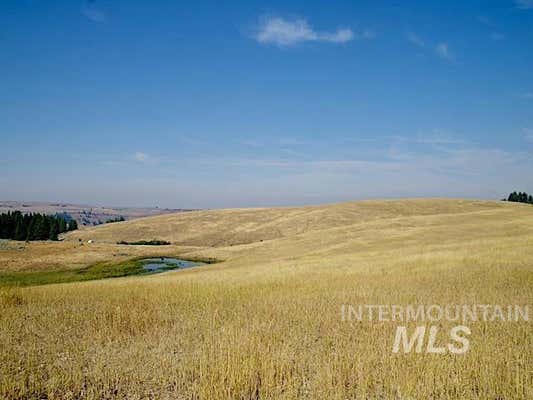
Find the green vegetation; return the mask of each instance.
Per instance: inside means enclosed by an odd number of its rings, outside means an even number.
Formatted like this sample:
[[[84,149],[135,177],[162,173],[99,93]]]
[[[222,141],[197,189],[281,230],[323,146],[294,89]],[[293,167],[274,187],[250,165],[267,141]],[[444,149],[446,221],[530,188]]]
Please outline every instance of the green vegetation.
[[[120,217],[113,218],[106,221],[106,223],[110,223],[123,222],[125,221],[125,218],[122,216],[118,216]]]
[[[518,202],[522,203],[533,204],[533,196],[529,195],[525,192],[518,192],[518,193],[515,191],[508,195],[507,201],[512,202]]]
[[[120,262],[101,262],[85,267],[74,269],[46,270],[0,272],[0,288],[5,287],[21,287],[42,285],[58,283],[66,283],[120,277],[153,273],[153,271],[146,270],[143,266],[143,261],[146,261],[146,257],[141,257],[136,259]],[[150,257],[151,263],[162,265],[158,272],[169,270],[177,269],[176,265],[166,262],[165,259],[159,260],[155,257]],[[217,262],[217,260],[212,258],[204,259],[187,260],[201,263],[210,264]]]
[[[145,272],[139,260],[132,260],[120,263],[111,263],[107,262],[94,264],[90,266],[78,269],[53,270],[35,271],[9,272],[0,272],[0,286],[30,286],[81,281],[93,280],[106,278],[121,277],[140,274]]]
[[[17,211],[0,214],[0,239],[10,239],[22,241],[23,240],[31,241],[36,240],[51,240],[58,241],[58,234],[68,231],[76,230],[78,226],[75,220],[66,221],[62,216],[53,216],[36,213],[24,214],[19,211]]]
[[[156,239],[148,241],[144,240],[132,242],[122,241],[117,242],[117,244],[122,245],[150,245],[155,246],[166,245],[170,245],[171,243],[167,241],[163,240],[154,240]]]

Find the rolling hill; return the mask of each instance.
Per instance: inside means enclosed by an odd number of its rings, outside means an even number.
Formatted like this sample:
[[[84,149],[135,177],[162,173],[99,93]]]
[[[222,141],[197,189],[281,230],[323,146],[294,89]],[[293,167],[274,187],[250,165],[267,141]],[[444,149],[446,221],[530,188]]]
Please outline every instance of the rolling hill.
[[[0,271],[46,271],[50,269],[79,269],[104,260],[120,261],[142,256],[164,255],[218,259],[215,264],[165,274],[0,290],[0,337],[4,358],[0,366],[0,395],[39,398],[48,397],[228,399],[397,398],[528,399],[533,395],[533,331],[531,322],[471,323],[471,349],[463,356],[427,354],[394,354],[390,351],[398,323],[363,321],[355,324],[342,321],[340,309],[344,304],[478,304],[525,305],[533,303],[533,206],[501,202],[438,199],[353,202],[321,206],[197,211],[143,218],[71,232],[62,243],[10,243],[0,253]],[[171,246],[120,246],[115,242],[156,239],[171,241]],[[454,322],[438,321],[438,329],[447,333]]]

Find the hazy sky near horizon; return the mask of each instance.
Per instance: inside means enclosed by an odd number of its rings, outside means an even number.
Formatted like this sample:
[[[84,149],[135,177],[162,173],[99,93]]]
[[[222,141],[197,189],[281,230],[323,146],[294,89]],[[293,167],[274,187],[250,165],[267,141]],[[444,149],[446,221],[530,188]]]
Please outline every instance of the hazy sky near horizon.
[[[122,0],[66,1],[8,0],[0,2],[0,200],[34,200],[117,205],[203,208],[307,204],[357,199],[430,196],[438,197],[499,198],[514,190],[533,191],[533,0],[392,2],[378,1],[158,1]]]

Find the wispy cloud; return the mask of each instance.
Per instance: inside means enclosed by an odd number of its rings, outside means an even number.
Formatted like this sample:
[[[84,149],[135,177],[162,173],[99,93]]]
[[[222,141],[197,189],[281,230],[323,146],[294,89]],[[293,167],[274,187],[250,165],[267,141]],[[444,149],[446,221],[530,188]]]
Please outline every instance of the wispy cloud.
[[[199,208],[280,205],[327,202],[363,198],[438,196],[498,198],[510,187],[527,187],[531,182],[529,170],[533,169],[533,160],[526,150],[509,151],[477,144],[431,146],[433,145],[399,146],[396,153],[389,154],[386,142],[380,142],[364,148],[354,147],[352,151],[326,152],[318,154],[305,152],[296,156],[258,152],[257,157],[243,158],[243,153],[229,154],[191,154],[160,161],[155,168],[142,163],[135,174],[131,174],[131,162],[136,162],[133,154],[114,154],[123,164],[113,166],[103,165],[91,169],[95,174],[88,177],[78,191],[83,200],[133,205],[157,203],[161,206]],[[51,172],[37,167],[37,175],[30,177],[31,185],[18,186],[10,183],[19,181],[18,168],[10,168],[0,177],[12,191],[8,197],[33,197],[50,190],[50,182],[43,178]],[[64,188],[58,183],[53,188],[56,196],[68,196],[73,190]],[[73,168],[63,172],[75,176],[78,167],[73,162]],[[141,159],[149,160],[155,156],[142,153]],[[436,142],[457,141],[437,138]],[[330,146],[332,141],[326,140],[323,148]]]
[[[149,155],[145,153],[141,152],[136,152],[134,155],[134,159],[139,162],[144,163],[148,162],[150,159]]]
[[[446,60],[452,61],[454,60],[454,56],[451,52],[447,43],[440,43],[435,46],[435,50],[438,56]]]
[[[533,9],[533,0],[515,0],[516,7],[520,9]]]
[[[482,24],[493,29],[497,29],[497,27],[493,20],[486,16],[482,15],[477,15],[477,20]],[[490,34],[490,38],[495,41],[500,41],[504,39],[505,39],[505,35],[500,32],[494,31]]]
[[[95,0],[87,0],[82,7],[81,11],[83,15],[91,21],[101,23],[106,21],[107,17],[104,11],[98,7]]]
[[[262,141],[254,139],[246,139],[241,141],[241,144],[248,147],[255,148],[260,148],[264,146],[264,144]]]
[[[433,130],[433,132],[427,135],[420,135],[414,139],[415,143],[424,144],[435,146],[440,145],[465,145],[470,143],[465,140],[457,138],[439,130]]]
[[[533,160],[524,152],[510,152],[496,148],[467,145],[463,146],[444,146],[436,148],[429,146],[417,149],[399,149],[392,154],[383,148],[381,157],[370,159],[364,156],[344,158],[300,159],[293,157],[274,159],[246,159],[242,158],[232,159],[204,159],[205,164],[217,169],[237,168],[242,168],[249,172],[257,168],[267,175],[284,179],[289,183],[289,187],[296,187],[302,183],[302,176],[308,179],[309,186],[319,192],[326,193],[332,181],[338,180],[340,185],[345,185],[347,181],[364,181],[380,191],[384,188],[394,188],[394,196],[399,196],[406,184],[410,189],[406,195],[419,195],[419,190],[427,191],[427,195],[437,196],[441,193],[435,192],[435,182],[443,182],[442,193],[449,195],[455,193],[456,185],[460,185],[470,194],[474,193],[478,196],[487,193],[493,193],[499,196],[499,190],[512,182],[522,182],[525,176],[518,171],[523,171],[524,165],[531,166]],[[384,196],[382,191],[378,196]]]
[[[414,33],[412,32],[408,32],[406,35],[407,40],[413,44],[419,47],[423,48],[425,47],[425,43],[424,40]]]
[[[420,48],[433,50],[440,58],[450,61],[454,61],[454,56],[450,49],[449,45],[445,42],[438,43],[434,45],[429,43],[421,37],[413,32],[407,32],[405,36],[408,42],[412,43],[411,44]]]
[[[521,97],[529,99],[533,99],[533,92],[527,92],[523,93]]]
[[[357,33],[349,28],[340,28],[331,32],[317,31],[308,23],[306,19],[300,18],[289,20],[278,17],[266,17],[261,19],[257,30],[254,37],[259,43],[268,44],[272,44],[280,46],[289,46],[299,44],[305,42],[316,42],[345,43],[357,39],[370,39],[375,36],[374,32],[367,30]]]
[[[299,139],[292,137],[283,137],[279,139],[279,144],[285,146],[295,146],[304,145],[308,143],[307,141],[300,139]]]

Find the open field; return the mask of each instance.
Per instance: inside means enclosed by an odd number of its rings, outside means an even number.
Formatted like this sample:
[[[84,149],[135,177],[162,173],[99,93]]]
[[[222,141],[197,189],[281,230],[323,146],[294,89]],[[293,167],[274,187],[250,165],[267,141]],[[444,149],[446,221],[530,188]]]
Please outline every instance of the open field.
[[[62,243],[4,243],[0,249],[0,274],[37,274],[49,271],[73,271],[103,262],[124,262],[138,257],[161,255],[220,260],[215,264],[152,276],[120,278],[20,288],[6,284],[0,291],[0,398],[53,398],[259,399],[533,399],[533,322],[474,322],[469,325],[471,348],[465,355],[413,353],[392,354],[391,350],[398,323],[369,321],[350,323],[340,320],[342,304],[460,304],[533,305],[533,207],[517,203],[430,199],[394,201],[367,201],[313,207],[198,211],[145,218],[71,232]],[[118,246],[116,241],[170,240],[171,246]],[[453,322],[437,321],[444,344]]]

